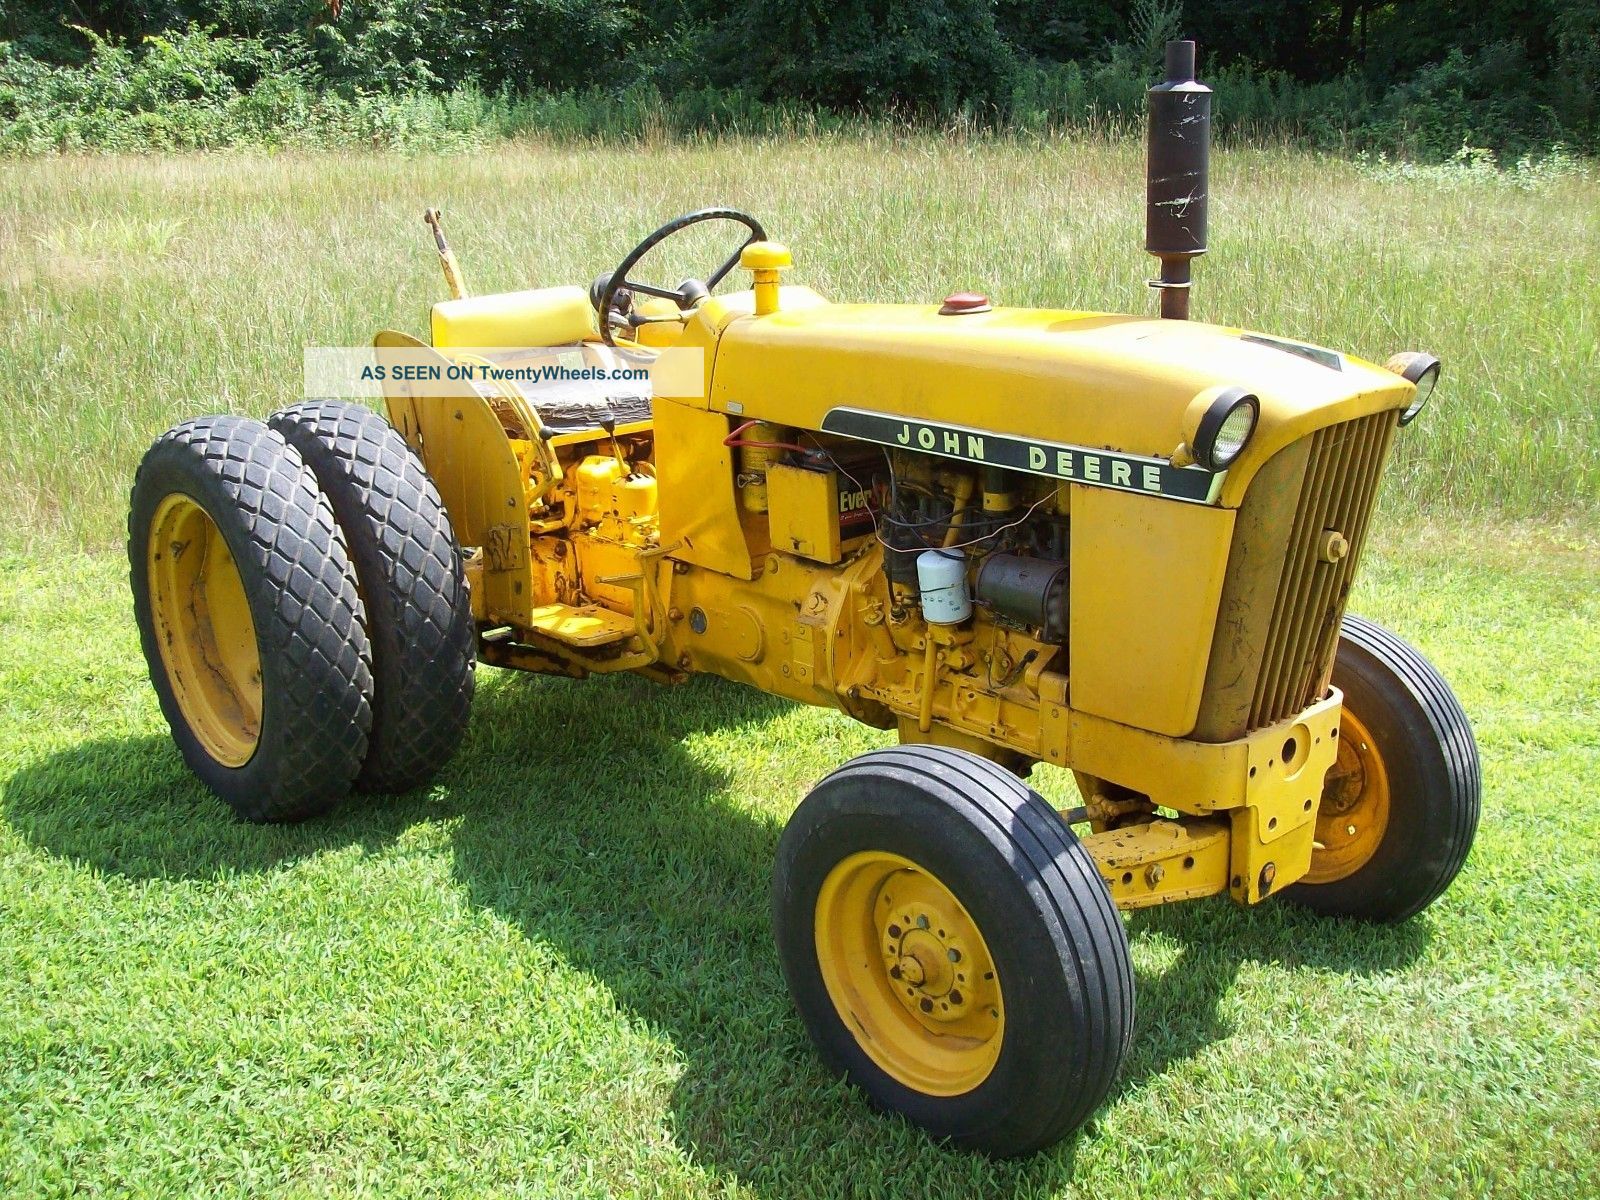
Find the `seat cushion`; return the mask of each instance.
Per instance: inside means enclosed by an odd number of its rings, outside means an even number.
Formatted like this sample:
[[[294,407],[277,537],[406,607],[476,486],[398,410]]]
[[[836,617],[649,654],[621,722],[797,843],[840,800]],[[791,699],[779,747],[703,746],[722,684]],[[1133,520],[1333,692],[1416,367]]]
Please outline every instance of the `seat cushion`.
[[[431,323],[434,346],[445,348],[552,346],[574,344],[598,335],[595,315],[586,290],[577,286],[563,286],[442,301],[433,306]]]

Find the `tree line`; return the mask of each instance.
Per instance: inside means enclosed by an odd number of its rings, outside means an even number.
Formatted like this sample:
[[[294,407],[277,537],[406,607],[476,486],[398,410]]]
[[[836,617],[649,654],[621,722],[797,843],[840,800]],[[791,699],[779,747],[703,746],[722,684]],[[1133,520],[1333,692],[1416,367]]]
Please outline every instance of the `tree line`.
[[[669,7],[622,0],[8,0],[0,5],[0,123],[26,121],[52,101],[64,109],[113,83],[112,113],[247,98],[263,89],[360,106],[376,97],[475,95],[509,102],[566,97],[571,113],[644,98],[691,127],[796,112],[1024,126],[1134,118],[1166,38],[1192,36],[1202,47],[1203,75],[1219,85],[1219,128],[1287,136],[1341,148],[1377,148],[1426,157],[1448,156],[1466,145],[1519,154],[1560,145],[1581,153],[1600,150],[1600,0],[1403,0],[1232,0],[1184,6],[1173,0],[754,0],[733,4],[683,0]]]

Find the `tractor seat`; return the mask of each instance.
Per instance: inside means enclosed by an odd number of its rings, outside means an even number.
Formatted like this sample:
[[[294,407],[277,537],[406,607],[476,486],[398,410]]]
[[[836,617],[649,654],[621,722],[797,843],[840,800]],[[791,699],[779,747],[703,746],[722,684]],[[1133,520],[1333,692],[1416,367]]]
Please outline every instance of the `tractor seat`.
[[[443,301],[433,306],[431,322],[434,346],[438,349],[492,351],[487,357],[508,368],[537,360],[574,367],[615,365],[613,352],[599,342],[594,311],[587,291],[579,286],[564,286]],[[651,419],[649,387],[645,383],[546,380],[533,385],[512,380],[553,435],[602,436],[606,427],[634,426]],[[520,355],[517,351],[580,346],[581,351],[559,350],[553,355]]]
[[[440,348],[518,348],[572,345],[599,337],[594,311],[586,289],[574,285],[446,300],[433,305],[431,319],[433,344]]]
[[[517,385],[553,435],[584,434],[600,436],[608,426],[618,428],[651,421],[651,401],[647,384],[620,384],[574,383],[544,383],[534,386]]]

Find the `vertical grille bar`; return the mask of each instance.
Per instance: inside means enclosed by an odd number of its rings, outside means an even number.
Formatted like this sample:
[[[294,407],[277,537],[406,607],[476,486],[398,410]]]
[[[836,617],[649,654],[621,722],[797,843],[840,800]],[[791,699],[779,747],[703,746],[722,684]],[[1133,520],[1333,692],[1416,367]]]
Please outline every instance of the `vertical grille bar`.
[[[1273,710],[1279,720],[1310,702],[1307,676],[1315,672],[1313,662],[1326,614],[1321,598],[1351,575],[1345,562],[1326,563],[1321,557],[1324,540],[1332,531],[1345,532],[1341,516],[1363,453],[1365,439],[1360,421],[1328,430],[1322,453],[1328,465],[1317,515],[1309,530],[1311,568],[1304,573],[1295,603],[1295,622],[1285,650],[1285,663],[1272,698]]]
[[[1338,626],[1365,540],[1378,484],[1396,424],[1395,412],[1382,412],[1315,432],[1284,567],[1251,706],[1250,727],[1255,728],[1282,721],[1312,703],[1325,688],[1337,642]],[[1349,551],[1341,558],[1328,562],[1323,552],[1331,533],[1342,535]]]
[[[1315,574],[1311,600],[1306,609],[1307,635],[1302,645],[1303,657],[1297,660],[1283,702],[1293,705],[1297,697],[1316,698],[1323,665],[1321,657],[1331,632],[1336,631],[1352,581],[1352,570],[1332,570],[1324,563]],[[1340,471],[1332,498],[1332,511],[1325,528],[1339,531],[1346,539],[1347,548],[1354,548],[1359,532],[1354,524],[1364,519],[1362,481],[1373,476],[1383,431],[1369,422],[1358,421],[1351,424],[1346,452],[1340,456]],[[1347,549],[1346,561],[1354,564]]]
[[[1265,658],[1256,685],[1250,724],[1253,729],[1279,720],[1276,699],[1285,669],[1295,650],[1295,631],[1302,605],[1301,595],[1315,566],[1315,532],[1320,526],[1323,506],[1329,493],[1330,456],[1327,446],[1336,432],[1338,427],[1316,431],[1288,549],[1287,559],[1266,642]]]
[[[1345,531],[1349,544],[1347,561],[1350,565],[1343,574],[1328,613],[1322,641],[1318,647],[1308,693],[1314,698],[1325,691],[1330,680],[1339,634],[1339,627],[1353,581],[1354,567],[1362,560],[1376,502],[1378,487],[1398,425],[1393,413],[1380,413],[1368,418],[1370,442],[1361,475],[1350,490],[1351,511]]]

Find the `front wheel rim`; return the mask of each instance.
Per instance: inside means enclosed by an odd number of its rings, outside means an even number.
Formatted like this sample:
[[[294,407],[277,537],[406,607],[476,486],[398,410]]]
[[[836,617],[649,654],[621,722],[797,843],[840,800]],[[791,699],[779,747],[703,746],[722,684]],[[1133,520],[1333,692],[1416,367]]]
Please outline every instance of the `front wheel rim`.
[[[976,923],[954,894],[930,871],[897,854],[870,851],[853,854],[835,865],[823,882],[815,908],[815,940],[821,977],[840,1019],[872,1061],[900,1084],[925,1095],[952,1096],[971,1091],[987,1079],[1000,1055],[1005,1023],[1002,990],[991,953]]]
[[[1390,818],[1391,798],[1388,770],[1368,728],[1346,708],[1341,717],[1337,758],[1326,777],[1316,823],[1316,846],[1304,882],[1313,884],[1328,883],[1348,877],[1370,861],[1384,838]]]
[[[252,759],[259,741],[262,712],[261,663],[254,625],[239,569],[216,523],[196,500],[177,492],[162,499],[150,523],[146,552],[148,591],[153,626],[167,680],[184,721],[205,752],[224,767],[239,768]]]

